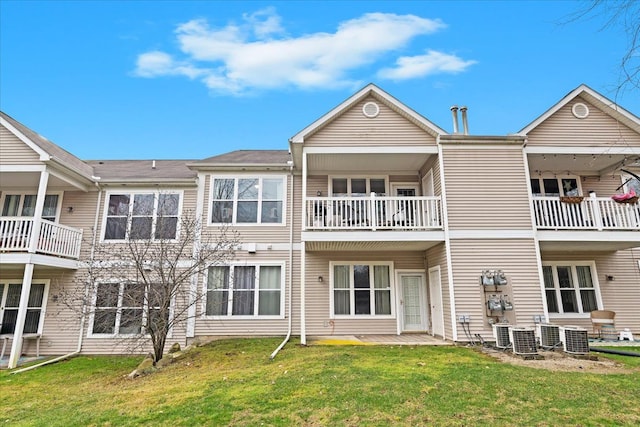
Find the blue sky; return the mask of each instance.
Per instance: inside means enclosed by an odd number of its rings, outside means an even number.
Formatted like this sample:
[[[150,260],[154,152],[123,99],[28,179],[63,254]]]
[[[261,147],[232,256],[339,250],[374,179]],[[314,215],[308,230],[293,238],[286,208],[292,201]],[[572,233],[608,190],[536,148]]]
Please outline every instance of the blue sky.
[[[374,83],[445,130],[452,131],[450,105],[468,105],[470,134],[501,135],[517,132],[583,82],[634,113],[640,115],[640,93],[614,93],[619,79],[619,63],[627,45],[623,29],[605,26],[606,18],[598,16],[567,23],[569,16],[585,6],[585,2],[488,2],[354,1],[350,2],[172,1],[29,1],[1,0],[0,5],[0,109],[82,159],[199,159],[238,149],[287,149],[289,138],[367,84]]]

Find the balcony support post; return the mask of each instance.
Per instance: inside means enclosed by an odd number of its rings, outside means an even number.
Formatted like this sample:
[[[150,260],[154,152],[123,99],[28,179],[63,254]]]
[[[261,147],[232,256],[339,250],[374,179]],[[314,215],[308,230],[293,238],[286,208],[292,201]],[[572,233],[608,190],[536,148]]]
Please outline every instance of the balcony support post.
[[[47,170],[43,170],[40,175],[38,190],[34,212],[34,215],[31,239],[28,248],[28,252],[32,253],[36,252],[38,243],[40,238],[40,233],[42,220],[42,216],[48,183],[49,173]]]
[[[23,337],[23,331],[25,323],[33,273],[34,268],[34,264],[30,263],[25,265],[22,285],[20,299],[13,337],[12,346],[7,368],[12,369],[16,368],[22,351]]]

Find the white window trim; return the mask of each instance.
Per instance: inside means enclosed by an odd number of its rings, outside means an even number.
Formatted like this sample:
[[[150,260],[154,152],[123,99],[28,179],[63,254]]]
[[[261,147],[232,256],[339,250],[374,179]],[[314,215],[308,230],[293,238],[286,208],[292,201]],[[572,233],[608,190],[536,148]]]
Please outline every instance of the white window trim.
[[[224,316],[210,315],[206,315],[207,291],[208,268],[206,274],[203,275],[203,295],[201,307],[202,313],[200,317],[206,320],[258,320],[281,319],[285,319],[285,299],[286,288],[285,284],[286,278],[286,261],[262,260],[251,260],[251,262],[234,262],[217,266],[220,267],[261,267],[278,266],[281,268],[280,293],[280,315],[259,315],[257,308],[259,301],[259,293],[254,303],[254,315],[235,315],[231,314],[231,310],[228,310],[228,314]],[[255,292],[259,292],[259,273],[258,270],[255,285]],[[232,283],[230,279],[229,290],[232,291]],[[231,304],[232,298],[229,297],[228,304]]]
[[[24,196],[28,195],[37,197],[37,189],[34,194],[33,190],[25,189],[18,189],[14,190],[10,190],[2,191],[2,194],[0,198],[0,213],[4,206],[6,196],[13,195],[21,195],[20,209],[19,207],[20,212],[24,203]],[[61,213],[62,203],[64,192],[62,191],[47,191],[45,196],[52,195],[58,195],[58,202],[56,208],[55,218],[54,222],[57,223],[59,222]],[[32,218],[27,216],[19,216],[25,218]]]
[[[50,279],[37,279],[32,280],[31,285],[36,284],[44,284],[43,299],[38,327],[37,330],[37,334],[42,334],[48,299],[48,295],[50,286]],[[2,294],[0,294],[0,303],[4,304],[0,308],[0,323],[3,319],[6,300],[9,284],[23,284],[22,278],[17,279],[0,279],[0,284],[4,285]]]
[[[395,294],[395,286],[396,288],[395,278],[396,274],[394,268],[394,263],[391,261],[329,261],[330,275],[329,273],[330,280],[329,293],[330,291],[329,314],[329,319],[396,319]],[[384,265],[389,267],[390,304],[391,314],[355,314],[355,300],[352,269],[353,265],[366,265],[370,267],[370,274],[373,274],[373,270],[371,267],[379,265]],[[334,265],[346,265],[350,266],[350,311],[354,314],[344,315],[335,315],[334,310]],[[370,291],[375,297],[375,289],[372,282]],[[375,298],[372,298],[371,302],[375,307]]]
[[[209,176],[208,185],[209,183],[209,193],[207,209],[207,226],[217,226],[223,224],[229,224],[235,227],[281,227],[286,225],[287,221],[287,206],[288,182],[287,175],[281,174],[216,174]],[[211,213],[213,201],[214,179],[235,179],[234,190],[233,207],[234,217],[237,213],[237,205],[238,201],[237,194],[237,179],[259,179],[261,183],[263,179],[281,179],[283,184],[282,207],[282,221],[278,223],[261,223],[262,196],[259,193],[257,218],[260,222],[250,223],[239,223],[234,221],[227,223],[213,222]]]
[[[543,173],[540,175],[534,175],[530,176],[530,180],[538,180],[540,184],[541,191],[544,191],[543,179],[554,179],[558,182],[558,186],[561,192],[558,196],[565,196],[565,192],[562,186],[562,179],[572,179],[576,180],[578,192],[578,195],[583,196],[584,195],[581,183],[581,177],[577,175],[551,174],[553,173]],[[551,194],[547,195],[546,193],[533,193],[530,182],[529,184],[529,190],[534,197],[539,196],[543,197],[546,196],[550,196]]]
[[[573,267],[580,266],[589,266],[591,270],[591,274],[596,298],[597,309],[603,309],[603,305],[597,271],[595,261],[581,261],[558,261],[542,262],[542,266],[552,266],[550,267],[565,266]],[[590,312],[564,313],[555,313],[549,311],[549,318],[558,318],[556,319],[571,318],[577,319],[586,318],[590,318]],[[557,280],[557,272],[555,268],[553,269],[554,283],[554,288],[559,309],[562,309],[562,303],[560,293],[560,289]],[[576,299],[579,308],[582,310],[582,303],[579,291],[579,284],[574,280]],[[543,282],[545,293],[543,296],[546,302],[546,287]]]
[[[370,179],[384,179],[385,183],[385,194],[389,195],[390,189],[389,175],[378,175],[356,174],[344,174],[342,175],[332,175],[328,176],[328,195],[331,196],[334,194],[333,189],[333,179],[347,179],[347,193],[345,193],[349,195],[356,194],[370,194],[370,190],[366,193],[353,193],[352,188],[351,179],[367,179],[367,186],[370,187]]]
[[[87,334],[87,338],[113,338],[124,339],[137,338],[142,336],[149,337],[149,335],[145,332],[138,334],[121,334],[118,332],[111,334],[104,334],[94,333],[93,330],[96,308],[98,284],[119,284],[120,288],[119,289],[118,301],[116,309],[116,328],[119,332],[119,327],[121,316],[123,293],[123,287],[125,283],[134,283],[133,281],[113,279],[98,282],[94,284],[91,301],[91,312],[89,316],[89,326]],[[175,297],[172,298],[169,310],[169,320],[173,319],[175,306]],[[173,327],[171,326],[166,337],[171,339],[173,331]],[[143,321],[147,313],[146,307],[143,304]]]
[[[176,227],[176,238],[167,241],[178,241],[180,234],[180,224],[182,216],[184,197],[184,190],[172,189],[168,189],[154,190],[142,188],[125,188],[118,190],[114,189],[106,192],[102,216],[102,221],[100,239],[100,243],[124,243],[129,241],[129,238],[121,239],[105,239],[107,221],[110,195],[123,195],[127,194],[131,196],[137,194],[154,194],[154,210],[151,236],[151,240],[155,240],[154,236],[155,226],[157,218],[157,212],[158,196],[162,194],[178,194],[179,198],[178,215],[178,219]],[[133,203],[131,200],[127,222],[127,233],[130,232],[131,213],[133,208]]]

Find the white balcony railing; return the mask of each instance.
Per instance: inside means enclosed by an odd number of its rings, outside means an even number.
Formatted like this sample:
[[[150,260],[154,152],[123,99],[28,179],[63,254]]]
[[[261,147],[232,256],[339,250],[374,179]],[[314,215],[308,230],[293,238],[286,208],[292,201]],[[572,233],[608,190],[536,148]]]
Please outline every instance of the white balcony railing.
[[[0,217],[0,251],[9,252],[32,252],[75,259],[79,259],[82,236],[82,230],[63,225],[42,219],[39,223],[39,230],[35,230],[35,222],[33,218],[19,217]],[[30,248],[33,232],[38,234],[34,249]]]
[[[442,221],[440,197],[397,197],[377,196],[373,194],[369,196],[353,196],[313,197],[307,198],[304,221],[304,227],[308,230],[422,230],[442,230]]]
[[[537,229],[576,230],[623,230],[627,231],[640,230],[640,203],[626,204],[618,203],[609,198],[603,197],[586,197],[578,203],[570,203],[562,202],[558,196],[533,196],[536,223]]]

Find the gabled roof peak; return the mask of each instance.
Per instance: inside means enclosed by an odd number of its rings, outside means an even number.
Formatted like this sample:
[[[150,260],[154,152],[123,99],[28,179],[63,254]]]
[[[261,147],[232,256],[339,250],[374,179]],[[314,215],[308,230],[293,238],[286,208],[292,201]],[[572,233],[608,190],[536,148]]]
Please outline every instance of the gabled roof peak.
[[[373,83],[369,83],[364,87],[327,113],[299,132],[289,139],[290,143],[304,143],[305,138],[309,137],[325,126],[330,122],[359,102],[369,96],[374,96],[375,98],[403,116],[435,137],[442,134],[448,133],[383,90]]]

